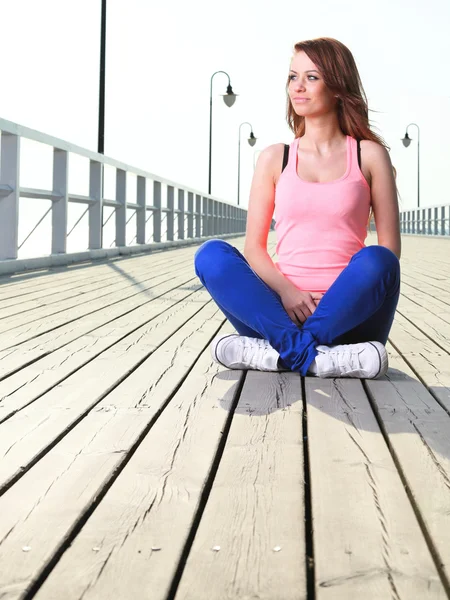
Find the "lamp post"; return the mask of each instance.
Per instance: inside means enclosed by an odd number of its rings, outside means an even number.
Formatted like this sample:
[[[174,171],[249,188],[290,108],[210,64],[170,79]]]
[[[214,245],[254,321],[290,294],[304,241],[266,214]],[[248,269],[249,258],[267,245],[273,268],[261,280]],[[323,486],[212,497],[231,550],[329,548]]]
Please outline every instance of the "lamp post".
[[[106,39],[106,4],[107,0],[102,0],[101,21],[101,41],[100,64],[99,100],[99,111],[98,134],[98,153],[104,154],[104,122],[105,100],[105,61]]]
[[[223,97],[225,103],[229,108],[233,105],[236,99],[237,94],[234,94],[231,86],[230,79],[229,75],[224,71],[217,71],[211,76],[210,85],[210,120],[209,143],[209,173],[208,194],[211,195],[211,164],[212,142],[212,85],[213,77],[218,73],[223,73],[228,76],[228,81],[227,92]]]
[[[253,135],[252,125],[246,121],[239,126],[238,147],[238,182],[237,201],[237,205],[239,205],[240,195],[240,143],[241,127],[246,124],[250,126],[251,130],[250,136],[248,140],[249,145],[253,147],[258,139]]]
[[[102,0],[101,15],[101,39],[100,62],[99,100],[99,111],[98,134],[98,154],[104,154],[104,139],[105,105],[105,70],[106,48],[106,6],[107,0]],[[102,193],[101,204],[101,230],[100,235],[101,243],[101,247],[103,247],[103,208],[104,186],[104,165],[102,162],[101,175],[101,187]]]
[[[415,123],[411,123],[407,126],[405,135],[402,139],[403,145],[408,148],[412,139],[408,135],[408,127],[411,125],[416,125],[418,132],[418,145],[417,143],[418,152],[417,167],[418,165],[417,180],[417,208],[420,208],[420,131],[419,126]]]

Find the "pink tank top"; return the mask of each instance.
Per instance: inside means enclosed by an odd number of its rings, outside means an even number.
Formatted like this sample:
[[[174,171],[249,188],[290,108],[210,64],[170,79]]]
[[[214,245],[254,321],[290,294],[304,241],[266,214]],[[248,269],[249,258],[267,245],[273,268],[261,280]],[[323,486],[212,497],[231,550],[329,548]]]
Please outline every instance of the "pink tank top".
[[[359,167],[357,157],[357,140],[347,135],[347,166],[345,174],[333,181],[324,183],[303,181],[297,174],[297,153],[299,137],[290,144],[288,164],[281,174],[276,187],[274,216],[277,241],[276,252],[279,261],[274,264],[295,286],[304,291],[325,293],[341,272],[348,264],[352,256],[365,246],[365,242],[371,199],[370,188]]]

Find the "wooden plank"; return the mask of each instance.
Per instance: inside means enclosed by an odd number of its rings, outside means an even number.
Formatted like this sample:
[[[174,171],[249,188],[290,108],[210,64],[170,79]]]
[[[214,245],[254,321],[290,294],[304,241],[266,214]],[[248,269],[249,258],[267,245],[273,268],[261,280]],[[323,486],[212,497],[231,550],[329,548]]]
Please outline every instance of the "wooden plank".
[[[61,310],[62,305],[58,305],[58,311],[55,315],[55,308],[49,307],[34,312],[33,319],[29,325],[23,317],[16,318],[25,323],[8,331],[4,331],[0,337],[0,342],[3,348],[7,349],[14,345],[17,345],[44,333],[54,329],[85,315],[99,310],[105,306],[105,302],[97,298],[89,302],[86,294],[82,306],[72,307]],[[131,293],[127,293],[118,291],[107,295],[109,304],[116,302],[124,298],[131,297]],[[188,261],[185,268],[195,276],[193,262]],[[7,319],[4,322],[0,322],[0,332],[6,328]],[[137,294],[147,290],[149,286],[144,286]],[[52,313],[45,318],[42,318],[42,314],[46,312]],[[178,269],[172,269],[171,275],[178,273]],[[155,276],[154,283],[157,279]],[[39,319],[36,318],[40,315]]]
[[[94,272],[96,277],[108,275],[112,269],[120,265],[120,269],[132,269],[136,266],[145,263],[159,264],[185,258],[194,253],[197,247],[196,245],[178,249],[167,249],[163,251],[134,255],[130,257],[120,257],[112,258],[106,261],[92,261],[70,265],[64,267],[41,271],[35,271],[0,277],[0,298],[6,298],[13,294],[17,296],[41,288],[50,289],[53,285],[53,281],[57,278],[60,284],[69,284],[73,285],[80,282],[89,282]]]
[[[111,303],[122,297],[130,297],[133,292],[138,293],[149,290],[156,284],[170,279],[182,271],[187,271],[192,269],[191,261],[186,261],[168,271],[164,270],[155,274],[148,272],[142,277],[129,279],[117,278],[112,286],[99,287],[93,286],[93,290],[85,293],[79,299],[75,294],[66,299],[62,300],[55,305],[52,304],[28,310],[26,313],[0,319],[0,335],[9,332],[11,336],[19,335],[25,329],[30,329],[30,324],[39,323],[38,328],[43,328],[48,322],[53,323],[65,316],[71,317],[78,314],[81,305],[82,314],[87,309],[108,305],[109,302],[105,302],[106,297]]]
[[[450,416],[433,397],[393,347],[389,347],[390,361],[389,380],[367,380],[367,387],[384,430],[389,439],[389,443],[417,511],[423,528],[427,533],[448,592],[450,592],[450,529],[448,525],[448,517],[450,510]]]
[[[314,525],[314,557],[317,600],[329,598],[335,600],[354,598],[376,599],[383,598],[447,598],[445,591],[403,486],[369,403],[359,380],[333,379],[321,379],[305,377],[311,478],[312,510]],[[385,397],[395,388],[390,381],[382,381]]]
[[[52,325],[57,327],[56,331],[52,329],[46,333],[41,332],[43,324],[38,324],[39,332],[32,328],[28,329],[19,337],[16,328],[14,337],[4,337],[8,334],[0,335],[0,342],[3,348],[0,352],[0,378],[9,374],[18,368],[16,363],[27,364],[30,360],[34,360],[44,354],[65,344],[115,318],[138,306],[147,302],[147,298],[137,295],[128,300],[109,306],[105,312],[98,311],[85,315],[80,319],[71,321],[63,325],[53,320]],[[185,279],[177,285],[188,284],[192,281]],[[196,276],[192,265],[192,275],[194,280],[199,281]],[[173,287],[178,282],[173,281]],[[157,290],[152,290],[156,294]],[[27,360],[22,360],[25,356]]]
[[[128,335],[135,334],[132,343],[137,339],[141,342],[141,336],[147,336],[163,324],[169,322],[174,331],[186,321],[205,304],[211,301],[210,296],[199,285],[187,286],[167,293],[164,298],[153,301],[141,311],[142,323],[138,329],[135,315],[127,327],[127,314],[112,325],[107,325],[96,330],[95,335],[91,333],[81,337],[19,371],[0,383],[0,423],[43,394],[112,347]]]
[[[66,324],[76,322],[77,328],[87,317],[88,321],[92,316],[108,319],[110,309],[114,314],[115,304],[123,306],[133,304],[137,305],[140,300],[148,301],[154,298],[155,290],[160,283],[167,283],[171,288],[178,287],[179,274],[186,284],[194,279],[191,270],[181,269],[180,272],[152,279],[135,289],[131,290],[121,290],[107,295],[107,300],[99,298],[79,305],[75,308],[71,308],[66,310],[5,332],[0,335],[0,343],[7,350],[13,346],[17,346],[23,342],[37,337],[45,333],[58,329]]]
[[[159,322],[159,327],[146,325],[120,341],[33,402],[15,414],[8,420],[0,424],[0,489],[8,485],[19,476],[24,469],[28,467],[75,424],[80,417],[95,407],[101,399],[131,373],[144,360],[165,342],[170,341],[167,347],[171,350],[170,337],[185,321],[186,317],[182,314],[173,322],[163,317]],[[213,303],[209,304],[200,312],[205,319],[221,311]],[[199,309],[195,299],[190,298],[189,302],[194,305],[194,313]],[[207,301],[206,294],[203,301]]]
[[[417,292],[419,297],[430,306],[437,309],[436,312],[442,312],[450,314],[450,292],[435,286],[425,283],[420,280],[407,276],[409,275],[402,274],[402,294],[415,298]]]
[[[131,279],[141,281],[165,271],[168,272],[176,265],[190,262],[191,258],[186,261],[179,260],[175,263],[169,263],[156,267],[148,265],[142,265],[141,269],[136,269],[132,271],[125,271],[121,269],[121,273],[114,272],[110,276],[98,277],[95,273],[89,281],[82,284],[75,285],[73,284],[61,285],[55,277],[53,286],[24,296],[21,299],[16,297],[6,300],[1,301],[2,310],[0,316],[1,319],[31,310],[35,308],[51,305],[66,299],[77,297],[79,301],[87,292],[91,292],[99,289],[114,291],[114,286],[123,281],[124,276],[129,283]]]
[[[294,373],[269,373],[248,371],[217,473],[175,596],[176,600],[221,600],[225,598],[249,598],[296,600],[307,599],[306,575],[303,446],[301,377]],[[211,551],[216,544],[220,546],[220,552]],[[198,454],[202,453],[202,447],[198,445]]]
[[[104,328],[110,328],[112,334],[119,327],[125,327],[133,329],[132,324],[140,325],[143,319],[143,315],[155,300],[164,301],[170,306],[172,292],[176,293],[181,285],[189,289],[198,285],[198,278],[187,279],[185,274],[173,280],[160,284],[153,289],[153,299],[144,295],[134,296],[121,302],[108,307],[104,310],[89,314],[80,319],[62,326],[55,331],[51,331],[38,337],[4,350],[0,350],[0,377],[3,378],[43,356],[62,347],[88,333],[95,337],[99,334],[98,330],[101,328],[100,336],[104,334]]]
[[[394,347],[392,353],[400,355],[410,368],[420,375],[420,379],[436,399],[440,402],[442,407],[450,413],[450,362],[449,355],[400,314],[397,314],[392,327],[389,338]]]
[[[414,323],[415,326],[428,336],[446,352],[450,352],[450,323],[446,321],[446,314],[439,315],[409,299],[405,295],[401,294],[397,308],[397,313]]]
[[[0,571],[0,596],[8,593],[8,600],[20,598],[40,576],[48,563],[63,549],[67,551],[59,561],[53,573],[35,597],[60,599],[63,588],[65,600],[93,597],[136,598],[150,597],[154,600],[165,598],[177,563],[190,530],[228,418],[228,412],[219,408],[220,398],[227,398],[231,403],[238,390],[241,372],[225,370],[211,360],[207,346],[222,320],[211,316],[204,319],[210,308],[205,308],[205,314],[192,319],[182,331],[177,332],[169,343],[185,352],[166,352],[162,347],[140,367],[140,386],[144,381],[149,395],[144,406],[136,408],[142,398],[116,393],[113,404],[108,397],[0,499],[0,563],[9,567]],[[84,523],[93,508],[98,522],[90,529],[91,518]],[[102,496],[119,472],[119,477],[103,498]],[[73,531],[81,528],[77,524],[84,525],[74,542]],[[155,544],[163,547],[161,553],[150,550]],[[106,583],[108,593],[102,595],[100,588]],[[70,572],[70,587],[65,576],[68,568]],[[25,545],[31,548],[29,552],[21,551]],[[133,456],[127,463],[131,448]]]

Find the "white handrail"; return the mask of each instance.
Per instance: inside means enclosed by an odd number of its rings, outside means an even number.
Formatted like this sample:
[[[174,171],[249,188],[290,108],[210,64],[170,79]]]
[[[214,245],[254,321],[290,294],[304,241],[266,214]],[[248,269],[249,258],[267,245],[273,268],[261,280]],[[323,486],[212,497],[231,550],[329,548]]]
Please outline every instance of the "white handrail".
[[[149,250],[157,245],[196,242],[204,238],[218,235],[222,236],[245,233],[247,210],[218,198],[60,139],[0,118],[1,142],[0,187],[0,273],[10,272],[35,265],[65,264],[84,257],[105,256],[105,252],[112,254]],[[37,259],[18,260],[18,230],[20,197],[51,200],[52,226],[51,256]],[[21,139],[26,139],[53,147],[53,189],[49,190],[24,187],[20,185],[20,151]],[[67,219],[69,202],[88,205],[89,235],[88,251],[82,253],[67,253]],[[68,189],[69,162],[69,152],[90,160],[89,195],[71,194]],[[115,214],[115,250],[103,249],[102,217],[104,206],[113,207]],[[104,166],[115,168],[116,174],[116,198],[107,200],[103,195]],[[126,209],[136,210],[136,245],[131,247],[126,245]],[[126,197],[128,173],[136,176],[136,202],[128,202]],[[153,243],[146,244],[147,210],[153,217]],[[161,242],[161,223],[163,216],[167,218],[167,242]],[[147,179],[153,183],[152,203],[147,203]],[[166,207],[162,202],[162,186],[166,186]],[[185,233],[185,220],[187,216],[187,237]]]
[[[400,231],[404,234],[414,234],[444,236],[450,236],[450,203],[443,205],[436,205],[407,210],[400,212]]]

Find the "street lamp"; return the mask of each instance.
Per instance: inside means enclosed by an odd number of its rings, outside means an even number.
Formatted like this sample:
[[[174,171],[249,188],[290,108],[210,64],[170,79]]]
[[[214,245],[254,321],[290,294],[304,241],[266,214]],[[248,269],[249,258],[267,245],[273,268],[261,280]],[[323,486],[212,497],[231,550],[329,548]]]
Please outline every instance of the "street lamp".
[[[418,132],[418,142],[417,146],[418,150],[418,157],[417,164],[418,168],[417,177],[417,208],[421,207],[420,206],[420,131],[419,126],[415,123],[411,123],[407,126],[405,135],[402,139],[403,145],[408,148],[412,139],[408,135],[408,127],[411,125],[416,125]]]
[[[238,147],[238,184],[237,201],[237,205],[239,205],[240,193],[240,141],[241,127],[246,124],[250,126],[251,130],[250,136],[248,140],[249,145],[253,147],[258,139],[254,136],[252,129],[252,125],[248,122],[244,122],[239,126]]]
[[[228,76],[228,80],[227,93],[222,97],[225,103],[229,108],[233,105],[236,99],[237,94],[234,94],[231,86],[230,79],[229,75],[224,71],[217,71],[211,76],[210,85],[210,122],[209,145],[209,173],[208,194],[211,195],[211,163],[212,141],[212,85],[213,77],[218,73],[223,73]]]

